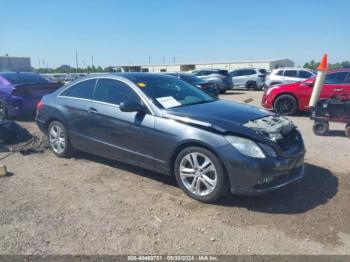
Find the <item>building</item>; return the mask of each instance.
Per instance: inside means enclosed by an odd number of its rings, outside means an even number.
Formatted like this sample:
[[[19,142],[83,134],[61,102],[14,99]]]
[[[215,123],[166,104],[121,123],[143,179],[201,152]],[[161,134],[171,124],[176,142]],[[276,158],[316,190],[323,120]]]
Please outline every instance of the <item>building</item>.
[[[233,70],[239,68],[260,68],[270,70],[282,67],[294,67],[295,63],[289,59],[271,59],[269,60],[256,60],[236,61],[222,62],[200,63],[191,63],[178,64],[138,65],[126,65],[114,66],[113,68],[118,71],[125,72],[174,72],[187,71],[199,69],[220,69]]]
[[[31,65],[31,61],[29,57],[16,57],[4,56],[0,56],[0,71],[31,71],[32,69]]]

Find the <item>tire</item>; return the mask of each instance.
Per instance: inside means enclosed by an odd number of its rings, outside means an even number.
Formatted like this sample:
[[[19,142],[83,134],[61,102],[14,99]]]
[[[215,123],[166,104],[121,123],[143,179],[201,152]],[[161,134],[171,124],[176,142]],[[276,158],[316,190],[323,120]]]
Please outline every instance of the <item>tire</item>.
[[[219,94],[225,94],[226,90],[224,89],[222,90],[221,91],[220,89]]]
[[[3,120],[8,118],[7,110],[5,105],[1,100],[0,103],[0,120]]]
[[[278,114],[286,116],[295,115],[298,110],[298,105],[297,100],[291,95],[285,94],[277,97],[274,102],[274,109]]]
[[[316,135],[323,136],[327,135],[329,131],[329,124],[326,122],[315,122],[313,126],[313,131]]]
[[[255,81],[250,81],[246,83],[246,87],[247,89],[256,90],[257,89],[257,85]]]
[[[228,191],[229,185],[223,166],[217,157],[209,150],[199,147],[189,147],[182,150],[178,155],[176,159],[174,169],[177,182],[181,189],[190,197],[202,202],[211,202],[222,196]],[[197,162],[193,160],[197,158]],[[206,172],[202,172],[203,170],[207,170]],[[187,169],[186,172],[182,170]]]
[[[345,129],[345,133],[348,138],[350,138],[350,124],[348,124]]]
[[[51,122],[48,128],[48,134],[49,144],[51,149],[55,155],[62,158],[71,156],[72,150],[72,146],[71,146],[67,132],[63,124],[57,121],[52,121],[54,122]]]

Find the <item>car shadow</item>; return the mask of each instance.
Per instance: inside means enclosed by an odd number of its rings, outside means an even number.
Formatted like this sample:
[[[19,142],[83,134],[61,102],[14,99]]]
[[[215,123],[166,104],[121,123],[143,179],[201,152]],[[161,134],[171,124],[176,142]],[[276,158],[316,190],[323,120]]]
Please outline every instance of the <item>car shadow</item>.
[[[244,90],[228,90],[224,93],[223,94],[219,94],[220,96],[235,95],[243,95],[247,93],[242,91]]]
[[[177,184],[175,178],[171,176],[169,176],[159,173],[138,167],[125,163],[114,160],[109,159],[98,156],[83,152],[79,151],[76,151],[73,156],[75,159],[79,159],[91,161],[95,162],[115,168],[132,173],[136,175],[155,180],[161,183],[171,186],[177,187]]]
[[[8,120],[11,120],[21,122],[35,122],[35,115],[31,115],[33,116],[24,116],[16,117],[12,117]]]
[[[267,194],[258,196],[248,196],[228,195],[213,204],[229,207],[242,207],[253,211],[276,214],[297,214],[306,212],[318,206],[326,203],[336,195],[338,191],[338,178],[332,174],[330,170],[311,164],[305,164],[305,175],[302,179],[295,183]]]
[[[340,137],[347,137],[345,133],[345,130],[329,130],[328,134],[325,136]]]
[[[215,205],[229,207],[238,207],[245,208],[252,211],[275,214],[294,214],[303,213],[325,203],[334,197],[338,191],[338,178],[332,174],[330,170],[314,165],[306,163],[305,166],[305,176],[297,182],[290,185],[267,194],[256,196],[245,196],[229,194],[210,204]],[[76,152],[73,158],[87,160],[96,162],[129,172],[142,177],[148,178],[173,187],[178,187],[175,178],[120,162],[103,158],[86,153],[80,152]]]

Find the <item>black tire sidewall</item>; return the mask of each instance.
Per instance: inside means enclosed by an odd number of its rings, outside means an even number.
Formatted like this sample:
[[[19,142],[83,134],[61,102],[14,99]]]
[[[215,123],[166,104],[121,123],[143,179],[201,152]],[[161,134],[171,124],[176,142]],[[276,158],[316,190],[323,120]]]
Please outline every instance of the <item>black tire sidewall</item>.
[[[71,152],[71,147],[69,139],[66,128],[65,127],[62,123],[57,121],[54,121],[49,124],[47,135],[48,133],[49,144],[52,151],[55,155],[62,158],[67,157],[69,157]],[[63,152],[61,153],[60,154],[55,152],[52,148],[49,137],[51,128],[53,125],[57,125],[63,130],[65,138],[65,148]]]
[[[274,104],[274,109],[278,114],[286,116],[295,115],[298,110],[298,104],[296,99],[291,95],[287,94],[285,94],[278,96],[275,100],[273,106]],[[286,113],[278,111],[276,108],[277,103],[278,103],[283,99],[290,99],[290,101],[292,101],[294,107],[291,111]]]
[[[182,150],[178,155],[175,161],[174,170],[175,177],[180,188],[190,197],[202,202],[212,202],[214,201],[226,193],[229,187],[228,179],[227,178],[222,164],[215,154],[208,150],[204,148],[200,147],[189,147]],[[215,166],[217,173],[217,184],[215,189],[209,194],[205,196],[198,196],[189,191],[184,185],[181,180],[179,173],[179,169],[180,163],[183,157],[192,152],[197,152],[202,154],[208,157],[212,161]]]
[[[348,124],[345,129],[345,133],[348,138],[350,138],[350,124]]]
[[[252,81],[250,81],[246,83],[246,88],[250,90],[257,90],[257,86],[256,82]]]
[[[325,122],[315,122],[313,126],[313,130],[316,135],[323,136],[327,135],[327,134],[329,130],[329,124]],[[324,131],[320,132],[318,131],[318,127],[319,127],[322,126],[323,130]]]

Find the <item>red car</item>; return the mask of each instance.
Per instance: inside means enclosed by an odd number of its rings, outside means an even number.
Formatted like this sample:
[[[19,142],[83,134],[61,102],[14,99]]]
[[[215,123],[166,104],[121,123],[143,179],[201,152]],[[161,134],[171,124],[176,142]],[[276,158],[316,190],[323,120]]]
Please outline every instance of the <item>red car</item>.
[[[262,105],[268,109],[274,109],[279,115],[293,115],[299,111],[308,111],[308,106],[312,91],[313,86],[316,78],[311,78],[304,81],[288,84],[284,84],[268,87],[265,92],[262,99]],[[336,95],[344,94],[346,95],[350,95],[350,68],[346,69],[334,70],[327,73],[320,97],[321,98],[330,98]]]

